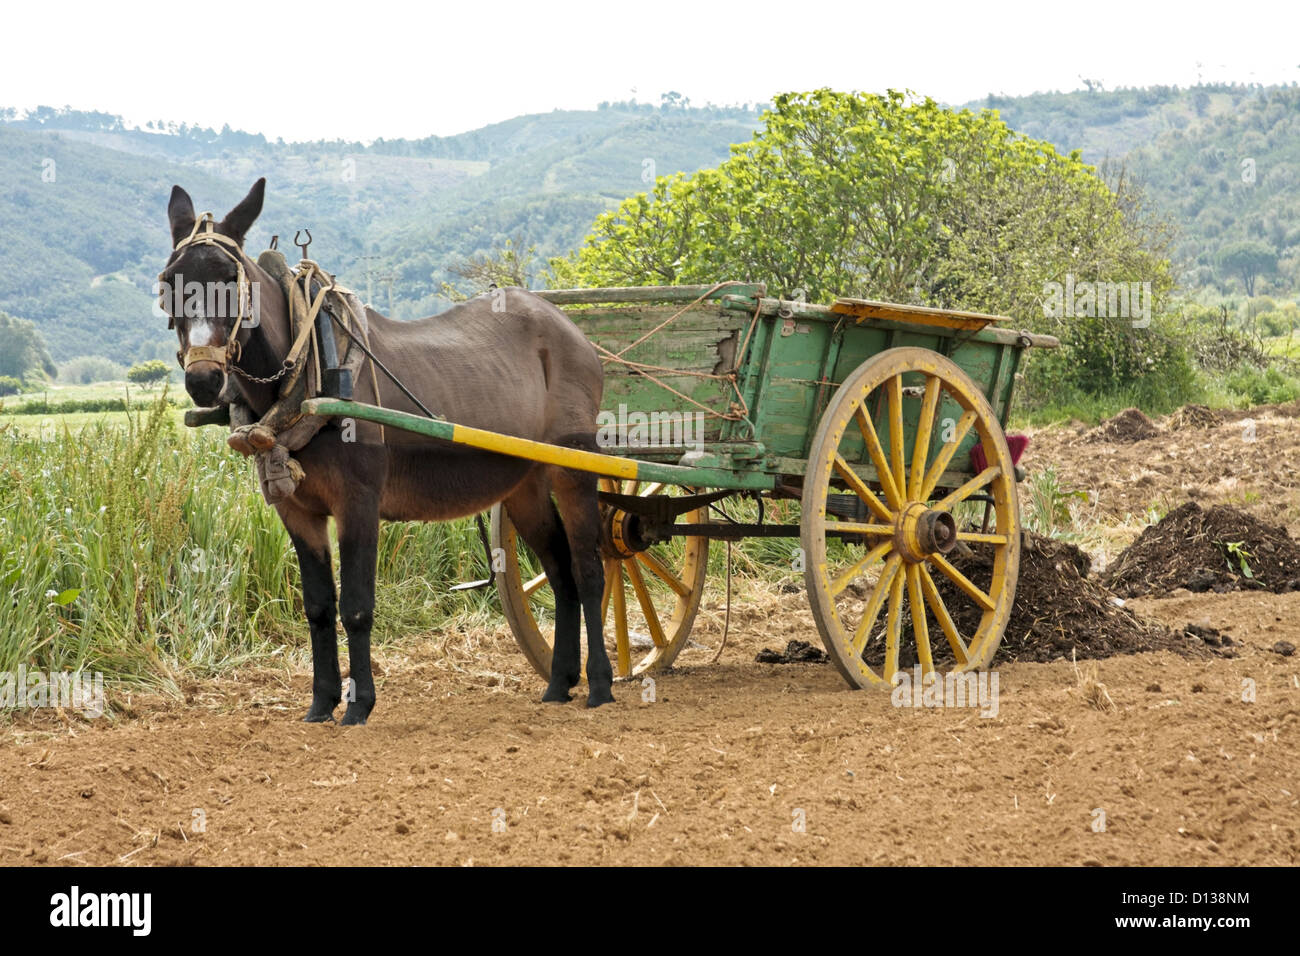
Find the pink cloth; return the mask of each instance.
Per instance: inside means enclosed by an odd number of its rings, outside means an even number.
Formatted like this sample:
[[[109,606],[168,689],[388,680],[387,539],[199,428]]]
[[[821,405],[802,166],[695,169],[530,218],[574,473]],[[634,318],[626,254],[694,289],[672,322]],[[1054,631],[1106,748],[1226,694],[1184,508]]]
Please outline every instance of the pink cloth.
[[[1006,439],[1013,464],[1017,464],[1028,446],[1029,442],[1028,436],[1017,434],[1007,434]],[[982,443],[978,443],[970,451],[970,460],[973,471],[977,474],[983,471],[987,466],[987,460]]]

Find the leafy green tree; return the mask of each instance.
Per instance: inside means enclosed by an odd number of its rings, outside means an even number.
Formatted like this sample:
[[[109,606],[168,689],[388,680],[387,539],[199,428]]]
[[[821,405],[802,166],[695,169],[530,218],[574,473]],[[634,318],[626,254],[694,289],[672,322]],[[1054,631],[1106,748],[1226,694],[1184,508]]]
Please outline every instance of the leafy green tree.
[[[893,91],[884,96],[823,90],[778,96],[760,131],[716,169],[659,178],[652,188],[598,218],[585,244],[569,257],[550,261],[552,286],[708,283],[727,278],[767,282],[769,293],[818,301],[854,296],[1011,315],[1018,324],[1063,335],[1068,344],[1058,370],[1088,369],[1089,387],[1101,388],[1142,374],[1156,363],[1153,348],[1167,360],[1176,352],[1161,329],[1137,331],[1129,321],[1050,314],[1043,306],[1048,283],[1067,281],[1149,283],[1149,301],[1160,302],[1173,284],[1165,256],[1169,231],[1151,217],[1123,170],[1111,170],[1111,185],[1075,153],[1063,157],[1050,145],[1015,133],[992,111],[955,111]]]
[[[1226,244],[1220,250],[1216,258],[1219,265],[1242,279],[1246,294],[1250,297],[1254,295],[1255,281],[1262,275],[1272,273],[1277,268],[1278,256],[1277,251],[1268,243],[1256,240],[1244,240]]]
[[[34,323],[0,311],[0,375],[23,379],[31,375],[55,375],[58,370],[51,359],[43,339]]]
[[[138,384],[147,389],[167,379],[171,373],[171,368],[166,362],[159,360],[152,360],[132,366],[127,373],[128,381]]]

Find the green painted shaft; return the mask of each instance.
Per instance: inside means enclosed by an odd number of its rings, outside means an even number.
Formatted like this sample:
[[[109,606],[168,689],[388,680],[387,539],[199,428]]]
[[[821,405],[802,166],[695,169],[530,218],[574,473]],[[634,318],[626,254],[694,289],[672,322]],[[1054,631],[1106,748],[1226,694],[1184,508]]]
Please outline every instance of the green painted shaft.
[[[410,431],[433,438],[501,454],[554,464],[605,476],[696,487],[748,489],[766,490],[775,486],[775,477],[755,472],[693,467],[634,460],[626,457],[586,452],[457,425],[451,422],[350,401],[318,398],[305,401],[301,410],[306,414],[327,417],[350,417]]]

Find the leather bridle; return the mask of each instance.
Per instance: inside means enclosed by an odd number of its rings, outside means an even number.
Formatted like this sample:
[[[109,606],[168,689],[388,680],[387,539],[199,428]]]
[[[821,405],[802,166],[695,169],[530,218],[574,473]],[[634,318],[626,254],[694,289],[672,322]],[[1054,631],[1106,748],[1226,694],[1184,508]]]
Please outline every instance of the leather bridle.
[[[194,245],[210,245],[235,263],[238,300],[238,316],[224,346],[192,346],[176,353],[178,361],[186,372],[194,363],[208,361],[219,365],[227,372],[239,358],[241,351],[239,335],[251,310],[251,288],[246,275],[240,242],[215,231],[213,215],[206,211],[196,222],[190,234],[174,246],[174,254]],[[169,328],[175,328],[175,317],[170,314]],[[160,287],[164,281],[165,271],[159,275]],[[173,297],[176,302],[181,297]]]

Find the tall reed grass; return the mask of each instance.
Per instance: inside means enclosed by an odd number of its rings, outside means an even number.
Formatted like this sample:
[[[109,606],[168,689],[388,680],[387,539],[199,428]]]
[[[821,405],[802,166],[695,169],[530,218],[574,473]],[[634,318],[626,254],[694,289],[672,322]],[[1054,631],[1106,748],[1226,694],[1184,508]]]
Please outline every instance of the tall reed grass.
[[[147,412],[130,415],[125,425],[94,424],[33,437],[11,428],[0,432],[0,672],[28,669],[102,671],[107,679],[170,685],[181,673],[209,673],[243,663],[307,648],[296,557],[276,513],[260,499],[252,464],[226,448],[221,430],[189,431],[176,426],[170,405],[162,398]],[[440,524],[385,524],[380,536],[375,640],[382,642],[404,633],[492,616],[491,591],[451,593],[449,587],[461,580],[485,577],[485,562],[472,520]]]

